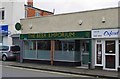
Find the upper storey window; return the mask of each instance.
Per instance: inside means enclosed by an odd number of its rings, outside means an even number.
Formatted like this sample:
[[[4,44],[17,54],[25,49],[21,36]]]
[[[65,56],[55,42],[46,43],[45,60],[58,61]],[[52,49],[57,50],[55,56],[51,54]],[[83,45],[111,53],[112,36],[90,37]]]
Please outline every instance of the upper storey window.
[[[6,11],[2,10],[0,12],[0,20],[4,20],[5,18],[5,12]]]

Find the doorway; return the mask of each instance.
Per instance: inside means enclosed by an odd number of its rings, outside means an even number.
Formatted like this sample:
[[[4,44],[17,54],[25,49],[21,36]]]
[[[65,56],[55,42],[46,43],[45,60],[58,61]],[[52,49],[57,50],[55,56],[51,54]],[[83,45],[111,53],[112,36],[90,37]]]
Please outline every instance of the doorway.
[[[90,43],[89,45],[89,40],[83,40],[85,41],[81,41],[80,45],[81,55],[81,66],[86,66],[84,67],[88,66],[89,58],[89,49]]]
[[[104,58],[105,56],[104,61],[105,61],[104,65],[104,69],[107,70],[117,70],[116,63],[116,41],[114,40],[106,40],[105,43],[105,51]]]

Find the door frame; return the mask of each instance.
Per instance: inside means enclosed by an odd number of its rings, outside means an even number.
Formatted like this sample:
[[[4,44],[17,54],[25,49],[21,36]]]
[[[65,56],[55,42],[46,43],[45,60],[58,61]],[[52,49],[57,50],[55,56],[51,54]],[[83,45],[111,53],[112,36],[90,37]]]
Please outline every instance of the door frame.
[[[89,57],[90,51],[88,51],[88,52],[83,54],[82,47],[83,41],[88,41],[90,44],[90,41],[88,40],[80,40],[80,50],[81,54],[80,52],[81,56],[80,54],[81,58],[80,56],[81,60],[80,58],[81,62],[81,66],[86,66],[84,67],[88,66],[88,63],[87,64],[83,64],[83,55],[88,55],[88,57]],[[88,62],[89,62],[89,60],[88,58]]]
[[[104,60],[104,54],[103,56],[105,48],[104,47],[104,41],[101,39],[97,39],[95,42],[95,66],[103,66]],[[97,51],[96,53],[97,49],[97,44],[101,44],[102,46],[102,64],[97,64]]]
[[[104,50],[103,55],[103,62],[104,60],[103,65],[103,69],[106,70],[117,71],[118,69],[117,70],[118,65],[117,61],[118,63],[118,40],[114,39],[106,39],[108,40],[104,40],[104,45],[103,43],[104,47],[104,48],[103,52]],[[105,49],[106,51],[105,42],[106,41],[115,41],[115,54],[106,54]],[[115,69],[109,68],[107,68],[105,67],[106,63],[106,55],[114,56],[113,55],[115,56]]]

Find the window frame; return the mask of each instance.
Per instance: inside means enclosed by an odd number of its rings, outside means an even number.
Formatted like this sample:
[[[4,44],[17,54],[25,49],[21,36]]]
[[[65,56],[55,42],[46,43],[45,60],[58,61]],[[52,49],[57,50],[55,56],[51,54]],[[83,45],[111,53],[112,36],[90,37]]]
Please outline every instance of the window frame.
[[[103,52],[104,48],[103,45],[104,47],[103,43],[104,45],[103,40],[96,40],[95,47],[95,66],[103,66],[103,60],[104,56],[103,58],[104,50]],[[101,46],[101,50],[102,48],[101,53],[101,58],[102,56],[101,60],[101,64],[98,64],[97,61],[97,45],[100,44]]]
[[[5,10],[0,10],[0,20],[4,20],[5,18]]]

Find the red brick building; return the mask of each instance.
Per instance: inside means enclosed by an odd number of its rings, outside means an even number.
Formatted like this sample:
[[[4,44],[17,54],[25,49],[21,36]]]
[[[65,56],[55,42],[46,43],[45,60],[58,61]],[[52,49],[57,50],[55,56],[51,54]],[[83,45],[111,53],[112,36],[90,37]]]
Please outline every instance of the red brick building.
[[[55,13],[52,12],[40,9],[33,6],[33,0],[28,0],[27,5],[25,5],[25,17],[28,18],[26,17],[31,17],[44,16],[53,15]]]

